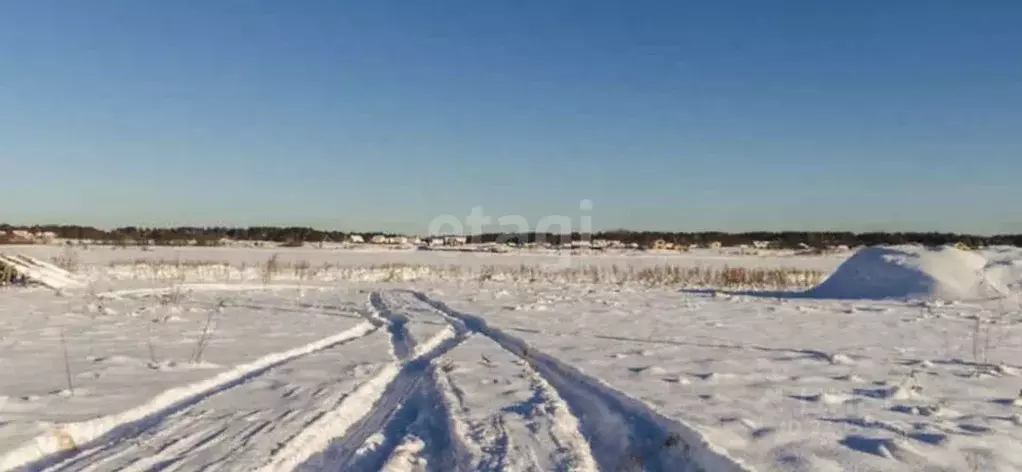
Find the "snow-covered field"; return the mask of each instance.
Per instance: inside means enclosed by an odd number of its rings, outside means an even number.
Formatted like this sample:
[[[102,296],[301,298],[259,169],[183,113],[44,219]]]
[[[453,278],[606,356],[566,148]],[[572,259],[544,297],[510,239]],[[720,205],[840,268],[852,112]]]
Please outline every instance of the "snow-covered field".
[[[260,249],[252,248],[156,247],[147,249],[132,247],[92,246],[87,248],[37,245],[0,246],[0,251],[14,252],[47,260],[68,257],[75,259],[83,268],[128,265],[152,261],[166,263],[220,263],[234,267],[261,267],[274,255],[280,264],[293,265],[304,263],[312,267],[328,266],[336,268],[378,266],[397,264],[412,266],[454,266],[474,268],[493,266],[501,267],[534,266],[553,269],[571,267],[609,267],[615,265],[644,268],[665,264],[714,267],[737,266],[748,268],[787,268],[826,271],[833,270],[847,257],[848,253],[835,253],[819,256],[798,255],[792,251],[765,250],[743,255],[732,249],[722,250],[701,249],[690,252],[616,251],[582,253],[569,251],[520,251],[505,253],[400,250],[367,248],[359,250],[296,248],[281,247]]]
[[[116,250],[100,247],[71,254],[55,247],[0,248],[50,261],[70,256],[85,283],[79,288],[0,288],[0,470],[490,470],[665,471],[1022,470],[1022,314],[1019,303],[1022,251],[1002,247],[974,253],[897,248],[861,253],[845,263],[837,256],[687,254],[667,255],[587,255],[568,258],[569,267],[629,267],[638,270],[661,266],[838,271],[818,290],[724,291],[695,286],[581,279],[506,280],[478,275],[495,267],[553,266],[565,260],[552,255],[215,249]],[[275,252],[281,264],[331,265],[334,276],[260,279],[260,269]],[[466,268],[473,277],[444,279],[451,271],[388,280],[352,276],[391,263],[421,271],[450,266]],[[133,265],[174,266],[172,271],[133,272]]]

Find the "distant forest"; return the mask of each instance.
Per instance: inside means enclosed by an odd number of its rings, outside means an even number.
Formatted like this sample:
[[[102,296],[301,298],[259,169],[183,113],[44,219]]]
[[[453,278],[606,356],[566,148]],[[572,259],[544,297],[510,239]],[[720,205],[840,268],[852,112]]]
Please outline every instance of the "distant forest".
[[[963,243],[973,247],[985,245],[1010,245],[1022,247],[1022,234],[989,236],[983,236],[930,232],[877,232],[863,233],[841,232],[809,232],[801,231],[732,233],[716,232],[675,232],[615,230],[584,234],[554,234],[534,233],[518,234],[492,233],[469,236],[469,242],[480,243],[503,242],[531,243],[539,241],[562,243],[587,239],[605,239],[648,246],[658,239],[677,244],[706,244],[716,241],[725,246],[751,245],[755,241],[766,241],[778,248],[798,248],[804,245],[814,248],[823,248],[841,245],[851,246],[917,243],[927,245]],[[206,227],[151,228],[131,227],[103,230],[91,227],[62,225],[18,226],[0,224],[0,231],[6,232],[9,243],[11,230],[26,230],[34,232],[53,232],[61,239],[90,241],[97,243],[130,245],[139,244],[176,245],[193,244],[215,246],[224,238],[240,241],[267,241],[295,245],[309,243],[345,241],[352,234],[362,235],[367,241],[374,234],[395,235],[385,233],[367,232],[322,231],[306,227],[250,227],[246,228]]]

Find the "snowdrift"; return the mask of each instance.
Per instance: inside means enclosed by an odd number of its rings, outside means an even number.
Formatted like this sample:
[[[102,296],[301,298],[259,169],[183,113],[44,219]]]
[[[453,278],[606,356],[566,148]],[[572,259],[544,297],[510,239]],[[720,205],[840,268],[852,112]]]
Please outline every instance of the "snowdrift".
[[[987,260],[986,272],[988,277],[998,281],[1010,291],[1015,293],[1022,292],[1022,248],[1007,246],[993,246],[982,251]]]
[[[14,271],[16,275],[23,277],[31,282],[55,289],[84,286],[84,284],[69,272],[54,265],[29,256],[14,254],[7,255],[0,253],[0,266]]]
[[[816,298],[856,299],[968,300],[999,298],[1010,292],[997,275],[988,272],[988,260],[981,253],[962,250],[950,246],[935,248],[912,246],[868,247],[859,251],[838,267],[832,275],[817,287],[807,292],[808,296]]]

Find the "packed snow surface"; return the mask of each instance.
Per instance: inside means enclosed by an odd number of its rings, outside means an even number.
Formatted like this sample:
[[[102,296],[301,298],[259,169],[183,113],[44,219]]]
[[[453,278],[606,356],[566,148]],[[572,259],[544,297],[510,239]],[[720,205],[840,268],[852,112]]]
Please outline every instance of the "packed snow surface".
[[[952,247],[929,248],[920,246],[894,246],[890,247],[873,247],[860,250],[838,267],[830,277],[817,287],[809,291],[810,296],[822,298],[862,299],[975,300],[1001,297],[1009,292],[1001,279],[1006,275],[996,271],[992,273],[987,258],[979,252],[962,250]]]
[[[196,284],[103,279],[111,288],[9,288],[0,290],[0,470],[497,471],[1015,471],[1022,470],[1022,311],[1018,303],[1021,251],[995,247],[978,253],[889,248],[858,254],[926,279],[913,285],[910,275],[881,275],[907,289],[878,296],[875,289],[851,300],[595,283],[512,283],[504,281],[342,281],[294,284]],[[966,276],[938,272],[952,265],[982,272],[1003,295],[983,298]],[[907,299],[928,296],[959,299],[954,303],[920,303]]]

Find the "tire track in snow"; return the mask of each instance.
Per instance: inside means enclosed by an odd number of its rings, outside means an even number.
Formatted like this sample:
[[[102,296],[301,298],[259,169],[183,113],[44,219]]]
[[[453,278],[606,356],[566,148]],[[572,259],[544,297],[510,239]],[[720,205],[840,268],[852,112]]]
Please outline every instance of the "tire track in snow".
[[[436,439],[447,437],[446,424],[436,420],[446,415],[433,412],[439,404],[429,374],[435,360],[462,343],[470,333],[456,325],[447,324],[422,344],[412,344],[407,332],[408,314],[392,312],[380,293],[372,293],[369,302],[390,325],[393,353],[396,359],[372,379],[361,386],[335,409],[326,414],[293,439],[260,470],[267,472],[283,470],[379,470],[389,464],[396,467],[401,461],[387,463],[388,458],[399,452],[405,456],[413,451],[416,457],[431,453],[436,456]],[[373,452],[363,447],[374,434],[382,434],[381,447]],[[398,448],[404,443],[415,445],[423,442],[423,447]],[[412,437],[426,438],[432,442],[417,441]],[[418,431],[417,435],[406,437],[411,430]]]
[[[487,337],[470,337],[433,363],[430,370],[430,403],[443,402],[443,408],[438,413],[446,424],[444,438],[449,444],[433,455],[446,454],[443,470],[477,471],[482,470],[514,470],[533,471],[552,470],[585,472],[598,470],[588,444],[579,432],[578,423],[556,391],[531,367]],[[461,332],[473,333],[464,321],[421,299],[416,292],[404,290],[387,291],[387,298],[393,299],[406,311],[441,318]],[[465,372],[477,359],[488,366],[488,372]],[[466,392],[471,387],[488,384],[492,390]],[[485,401],[495,397],[499,398],[497,404]]]
[[[174,415],[210,397],[242,385],[294,360],[368,336],[378,329],[373,323],[366,321],[340,333],[285,351],[268,354],[254,361],[236,366],[211,378],[167,390],[144,404],[128,410],[95,419],[62,425],[55,432],[42,434],[6,454],[0,461],[0,470],[26,469],[37,470],[55,466],[64,461],[74,458],[83,451],[95,452],[121,441],[129,441]],[[144,293],[144,290],[134,290],[132,294]]]
[[[338,469],[355,471],[400,470],[532,470],[597,471],[588,443],[579,432],[577,421],[553,388],[525,363],[485,337],[474,337],[462,321],[420,300],[410,292],[390,291],[370,296],[373,306],[392,320],[396,318],[413,323],[434,323],[432,319],[441,319],[458,333],[458,341],[419,360],[421,364],[408,363],[404,379],[395,380],[360,424],[338,435],[327,448],[298,467],[302,470]],[[505,368],[501,371],[463,372],[458,367],[468,365],[481,350]],[[489,382],[490,390],[465,392],[472,384]]]
[[[470,331],[484,335],[529,364],[552,386],[577,418],[582,432],[588,440],[600,469],[605,471],[634,470],[681,472],[687,471],[748,472],[752,469],[709,442],[694,428],[677,420],[663,416],[652,408],[597,379],[587,376],[577,369],[530,347],[526,342],[499,329],[491,327],[480,317],[456,311],[440,301],[433,300],[422,292],[407,292],[450,317],[461,320]]]
[[[400,360],[406,360],[414,348],[414,340],[409,335],[407,327],[408,317],[394,312],[387,307],[382,298],[379,292],[372,292],[369,297],[370,305],[380,317],[386,320],[387,328],[391,336],[391,342],[394,355]]]
[[[403,360],[421,355],[428,349],[421,349],[423,345],[440,330],[452,329],[458,332],[467,330],[460,321],[451,318],[403,292],[393,291],[371,293],[369,297],[370,305],[373,311],[388,324],[398,360]]]
[[[387,336],[373,335],[287,363],[257,378],[209,397],[161,421],[130,441],[120,441],[83,452],[57,466],[61,470],[111,470],[140,471],[167,468],[190,470],[209,469],[251,470],[269,459],[281,443],[298,434],[318,418],[338,405],[362,382],[373,376],[386,361]]]
[[[451,416],[452,429],[468,454],[458,465],[459,470],[502,470],[542,471],[551,470],[585,472],[598,470],[588,443],[579,431],[579,424],[557,392],[529,365],[485,336],[474,336],[447,355],[447,363],[435,371],[437,383]]]

